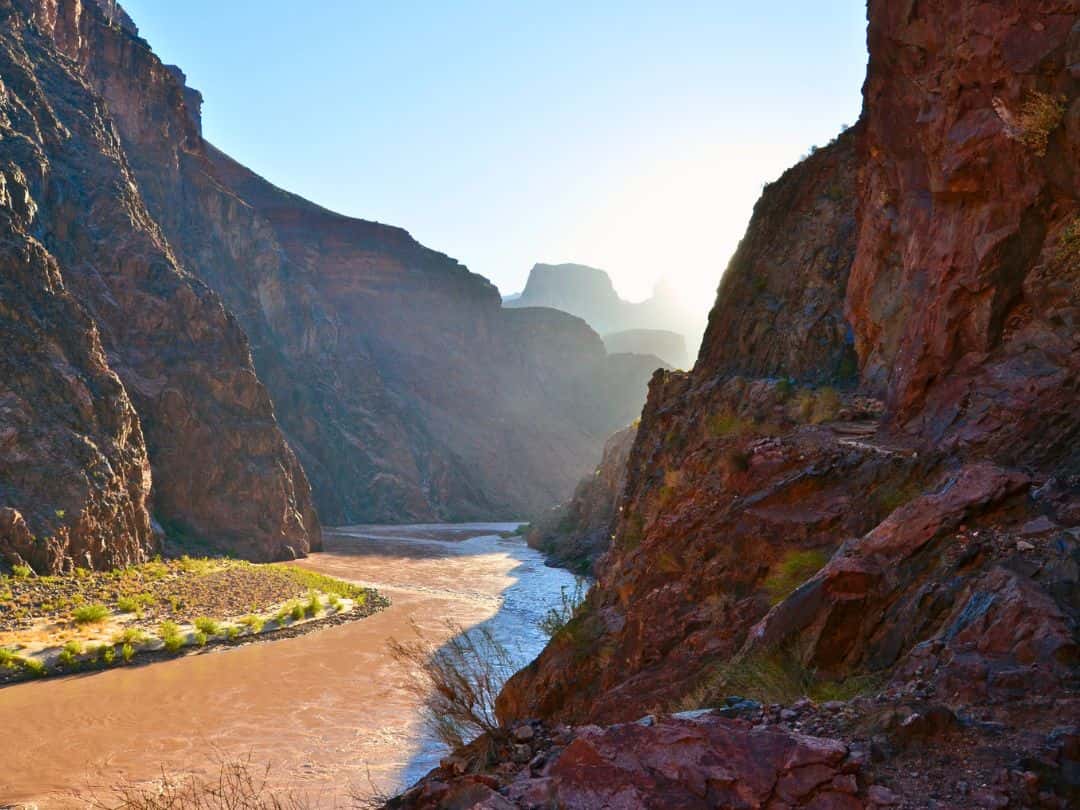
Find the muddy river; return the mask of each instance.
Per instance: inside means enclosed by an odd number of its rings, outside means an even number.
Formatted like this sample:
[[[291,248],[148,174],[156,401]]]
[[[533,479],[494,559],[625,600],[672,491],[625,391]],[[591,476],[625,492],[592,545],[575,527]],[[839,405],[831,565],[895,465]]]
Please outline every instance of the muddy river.
[[[542,558],[517,538],[501,539],[496,533],[517,524],[489,524],[342,527],[326,531],[326,550],[299,563],[305,567],[379,589],[393,601],[392,607],[374,616],[292,638],[218,650],[162,662],[0,688],[0,803],[34,802],[41,808],[85,807],[92,798],[110,799],[110,786],[122,781],[150,783],[162,773],[216,773],[221,763],[243,758],[269,765],[269,779],[274,784],[306,795],[318,806],[347,806],[350,791],[389,790],[409,783],[435,765],[444,751],[424,733],[417,700],[407,688],[408,674],[387,652],[388,639],[413,637],[413,623],[433,642],[448,638],[448,620],[467,628],[484,623],[523,664],[537,654],[545,641],[536,621],[560,600],[560,588],[574,584],[570,573],[544,566]]]

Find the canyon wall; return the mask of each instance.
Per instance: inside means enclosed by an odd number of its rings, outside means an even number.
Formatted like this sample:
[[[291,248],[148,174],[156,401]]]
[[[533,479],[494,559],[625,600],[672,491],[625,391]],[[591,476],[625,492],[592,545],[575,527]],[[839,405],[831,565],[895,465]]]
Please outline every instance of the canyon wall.
[[[544,553],[549,563],[567,568],[580,576],[592,576],[600,558],[609,548],[625,484],[627,464],[637,428],[636,423],[613,435],[605,444],[601,462],[592,473],[580,481],[570,500],[544,513],[530,525],[526,537],[528,544]]]
[[[335,523],[515,517],[561,502],[598,457],[606,437],[636,417],[657,357],[607,353],[599,337],[578,318],[548,310],[503,310],[495,287],[443,254],[425,248],[399,228],[343,217],[276,188],[202,140],[200,96],[178,67],[163,65],[120,7],[83,0],[3,0],[3,82],[4,261],[13,268],[5,283],[1,327],[10,342],[0,431],[5,449],[0,489],[3,560],[51,571],[78,565],[109,566],[137,560],[169,538],[191,547],[217,548],[260,560],[290,558],[320,547],[320,516]]]
[[[863,678],[959,705],[1023,703],[1030,729],[1051,727],[1077,673],[1077,558],[1080,553],[1080,389],[1080,4],[1072,0],[986,4],[954,0],[869,3],[869,69],[860,124],[766,187],[745,237],[724,276],[698,361],[691,372],[656,375],[630,457],[612,550],[588,599],[535,663],[514,677],[499,698],[502,717],[613,722],[676,707],[711,705],[725,694],[744,694],[746,673],[797,672],[821,689],[841,690]]]
[[[57,42],[77,56],[105,24],[97,8],[73,3],[46,4],[4,3],[4,77],[14,134],[3,143],[8,175],[28,178],[21,191],[24,208],[33,210],[32,233],[34,260],[48,266],[54,301],[74,297],[83,307],[71,320],[84,320],[85,351],[95,362],[68,370],[72,386],[101,387],[93,380],[111,368],[120,380],[112,382],[113,425],[78,422],[61,427],[54,422],[63,412],[45,404],[63,388],[28,405],[25,429],[47,436],[56,428],[74,431],[89,448],[75,457],[92,455],[100,429],[107,428],[126,462],[109,470],[78,473],[85,478],[103,474],[129,495],[129,503],[112,497],[112,517],[103,517],[96,497],[103,485],[99,478],[83,485],[92,495],[52,506],[48,490],[20,488],[7,506],[25,514],[50,513],[29,525],[29,533],[40,538],[85,537],[88,523],[94,523],[95,550],[82,554],[86,540],[74,540],[78,562],[99,565],[130,561],[153,545],[146,508],[151,479],[145,458],[154,472],[152,512],[164,524],[197,533],[207,541],[262,559],[296,556],[318,543],[318,524],[310,509],[306,480],[275,423],[269,398],[256,376],[244,334],[213,292],[184,270],[145,206],[107,108],[74,64],[57,51]],[[19,475],[51,479],[74,461],[39,451],[21,461]],[[17,362],[55,364],[51,334],[45,331],[28,356],[17,355]],[[32,317],[25,295],[10,304],[9,315],[16,322]],[[62,562],[52,554],[46,567],[53,570]],[[78,327],[62,324],[71,339]],[[16,222],[7,235],[19,238]]]

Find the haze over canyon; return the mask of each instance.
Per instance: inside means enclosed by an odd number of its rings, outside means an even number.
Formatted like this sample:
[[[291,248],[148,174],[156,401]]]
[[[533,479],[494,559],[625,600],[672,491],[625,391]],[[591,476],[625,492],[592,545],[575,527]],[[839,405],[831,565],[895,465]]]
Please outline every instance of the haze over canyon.
[[[398,227],[338,214],[273,184],[203,137],[201,95],[178,66],[165,65],[114,0],[0,0],[0,719],[19,741],[0,754],[0,806],[87,807],[79,767],[116,778],[118,807],[380,806],[420,810],[590,808],[1069,808],[1080,794],[1080,0],[868,0],[868,66],[860,118],[764,187],[736,252],[711,278],[719,287],[706,323],[661,279],[649,299],[625,301],[608,272],[582,263],[535,264],[521,293],[509,293]],[[217,786],[198,733],[247,763]],[[244,805],[235,801],[250,760],[279,764]],[[214,692],[192,713],[196,684]],[[79,729],[66,732],[57,715],[77,714]]]

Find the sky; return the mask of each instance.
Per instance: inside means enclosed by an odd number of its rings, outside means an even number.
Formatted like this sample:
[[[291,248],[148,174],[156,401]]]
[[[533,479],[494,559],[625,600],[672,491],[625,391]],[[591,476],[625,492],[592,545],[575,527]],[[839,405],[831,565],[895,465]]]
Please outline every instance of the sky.
[[[520,291],[533,263],[574,261],[607,269],[621,295],[639,301],[663,278],[690,302],[707,308],[764,183],[776,178],[814,145],[823,145],[858,117],[866,61],[865,4],[862,0],[661,2],[518,1],[216,0],[121,0],[143,35],[165,62],[178,64],[204,96],[204,134],[211,142],[279,186],[345,214],[404,227],[426,246],[445,252],[493,281],[504,294]]]

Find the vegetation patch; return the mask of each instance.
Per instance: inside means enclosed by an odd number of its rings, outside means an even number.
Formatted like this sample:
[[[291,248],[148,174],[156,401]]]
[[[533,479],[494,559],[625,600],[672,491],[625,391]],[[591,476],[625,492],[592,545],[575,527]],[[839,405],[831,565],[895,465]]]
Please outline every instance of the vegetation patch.
[[[129,663],[141,655],[179,653],[186,647],[235,641],[306,620],[352,615],[359,619],[386,606],[386,600],[369,589],[287,564],[259,565],[229,559],[184,557],[170,561],[159,560],[104,573],[80,569],[61,576],[36,576],[30,568],[0,580],[0,683],[55,672],[70,672]]]
[[[735,657],[716,666],[708,673],[699,686],[680,700],[673,709],[682,710],[722,707],[727,696],[740,695],[766,703],[790,704],[805,697],[818,702],[833,700],[846,700],[875,691],[884,682],[879,674],[860,674],[841,679],[820,678],[815,671],[804,666],[796,656],[786,651],[774,651]]]
[[[1019,140],[1039,157],[1046,155],[1050,135],[1061,123],[1064,117],[1065,105],[1062,99],[1053,95],[1033,90],[1027,97],[1021,107],[1016,119]]]
[[[810,550],[793,550],[787,553],[773,569],[764,582],[763,587],[768,594],[771,605],[776,605],[792,593],[821,569],[829,561],[829,554],[819,549]]]
[[[836,389],[827,386],[817,389],[806,388],[800,391],[794,400],[794,417],[800,421],[811,424],[819,424],[836,419],[840,413],[841,398]]]
[[[560,590],[560,604],[550,609],[538,622],[538,626],[550,639],[562,631],[578,612],[585,600],[588,589],[586,579],[577,576],[573,589],[563,586]]]

